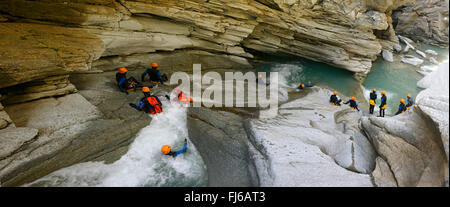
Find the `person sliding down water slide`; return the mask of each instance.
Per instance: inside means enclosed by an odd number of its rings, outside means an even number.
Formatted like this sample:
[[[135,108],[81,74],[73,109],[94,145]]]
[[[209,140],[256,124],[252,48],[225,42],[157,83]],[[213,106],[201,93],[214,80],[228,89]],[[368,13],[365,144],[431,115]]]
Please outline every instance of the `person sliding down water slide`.
[[[143,111],[147,113],[156,114],[163,112],[162,108],[162,104],[158,97],[150,94],[150,88],[148,87],[143,87],[142,90],[144,96],[140,101],[139,105],[136,105],[132,103],[128,104],[132,107],[135,108],[140,111]]]
[[[330,104],[337,105],[335,106],[339,106],[342,104],[340,104],[342,100],[337,96],[338,92],[336,90],[335,92],[334,90],[333,95],[330,96],[330,101],[329,99]]]
[[[187,148],[187,139],[184,140],[184,145],[182,149],[178,151],[171,151],[171,146],[167,145],[162,146],[161,150],[164,155],[169,155],[173,157],[175,157],[185,152],[186,152]]]
[[[131,77],[127,79],[126,75],[128,71],[127,68],[123,67],[121,68],[120,68],[118,73],[116,73],[116,80],[119,87],[120,91],[126,93],[127,95],[129,91],[135,91],[136,89],[140,84],[134,77]]]
[[[177,87],[173,90],[177,97],[178,101],[179,101],[184,104],[186,104],[193,103],[193,99],[184,93],[183,93],[179,87]]]
[[[296,90],[297,91],[299,91],[305,89],[307,87],[312,87],[312,85],[306,84],[298,84]]]
[[[142,75],[141,76],[141,81],[144,82],[145,80],[145,76],[148,75],[150,79],[150,83],[153,85],[161,84],[165,84],[163,83],[168,80],[167,76],[164,74],[162,75],[160,71],[158,69],[159,65],[155,62],[154,61],[151,65],[151,69],[146,69]]]
[[[370,92],[369,107],[369,114],[373,114],[376,103],[377,96],[375,87],[371,93]]]
[[[356,103],[354,95],[353,97],[352,95],[351,99],[344,103],[345,104],[350,104],[350,107],[359,111],[360,111],[358,108],[358,104]]]

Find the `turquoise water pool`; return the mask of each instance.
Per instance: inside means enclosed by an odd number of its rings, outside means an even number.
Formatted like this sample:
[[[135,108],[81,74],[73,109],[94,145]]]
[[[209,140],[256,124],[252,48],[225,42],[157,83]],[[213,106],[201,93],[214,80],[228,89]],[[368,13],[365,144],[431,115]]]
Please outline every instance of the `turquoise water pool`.
[[[391,63],[383,60],[381,57],[374,61],[371,71],[362,85],[352,77],[353,73],[321,63],[303,59],[295,58],[273,58],[266,58],[273,61],[269,63],[262,63],[257,66],[257,70],[263,72],[278,72],[283,78],[285,84],[291,87],[295,87],[299,83],[306,83],[315,85],[328,87],[338,91],[346,96],[354,96],[360,99],[363,97],[367,99],[372,88],[376,88],[380,97],[381,90],[386,90],[388,101],[388,107],[386,110],[386,115],[393,115],[397,111],[401,97],[406,99],[406,94],[410,93],[414,99],[422,89],[416,86],[417,82],[424,77],[416,71],[420,66],[416,67],[399,61],[399,59]],[[435,58],[440,62],[444,61],[449,59],[449,50],[428,45],[421,45],[416,47],[423,52],[429,48],[440,54]],[[421,65],[426,65],[430,64],[427,60]],[[410,51],[409,54],[414,54],[414,51]],[[377,104],[381,101],[378,99]],[[416,54],[415,56],[420,57]]]

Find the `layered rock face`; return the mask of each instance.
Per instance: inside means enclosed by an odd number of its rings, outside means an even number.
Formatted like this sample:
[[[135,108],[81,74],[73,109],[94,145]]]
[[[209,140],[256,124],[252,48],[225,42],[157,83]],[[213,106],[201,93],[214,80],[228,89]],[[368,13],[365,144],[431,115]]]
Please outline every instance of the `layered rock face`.
[[[368,73],[372,62],[381,51],[381,47],[390,47],[398,43],[391,25],[390,12],[399,6],[412,0],[385,1],[383,5],[376,1],[329,0],[325,1],[283,1],[273,0],[257,1],[243,0],[237,1],[221,0],[209,1],[191,0],[171,1],[165,0],[127,1],[123,0],[69,1],[58,0],[54,1],[1,0],[0,10],[3,14],[0,25],[1,58],[0,87],[6,87],[50,76],[67,74],[76,71],[96,70],[97,65],[102,70],[112,70],[121,66],[146,67],[154,60],[168,60],[161,64],[163,69],[184,70],[192,68],[186,59],[170,52],[192,54],[192,49],[210,53],[202,55],[217,56],[223,59],[214,66],[221,67],[221,62],[226,67],[250,67],[248,60],[254,57],[248,52],[260,52],[272,54],[288,54],[326,63],[364,75]],[[179,60],[187,64],[175,64]]]
[[[395,27],[395,31],[399,34],[407,36],[413,40],[448,48],[449,36],[449,0],[420,0],[414,3],[406,5],[393,12],[393,18]]]
[[[77,75],[71,78],[80,92],[56,98],[45,98],[29,102],[9,105],[5,107],[4,111],[0,111],[0,120],[6,120],[8,126],[0,130],[0,181],[2,186],[18,186],[32,181],[58,169],[82,162],[96,160],[110,162],[117,160],[127,151],[130,144],[138,131],[149,124],[151,117],[130,107],[128,103],[137,102],[141,95],[132,93],[128,96],[118,92],[115,87],[114,73]]]

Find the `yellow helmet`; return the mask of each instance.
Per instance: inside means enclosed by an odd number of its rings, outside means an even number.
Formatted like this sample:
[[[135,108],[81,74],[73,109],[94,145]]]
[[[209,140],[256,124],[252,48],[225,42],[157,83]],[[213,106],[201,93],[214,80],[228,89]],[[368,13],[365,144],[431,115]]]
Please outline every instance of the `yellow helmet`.
[[[411,94],[407,94],[407,97],[411,97]]]
[[[385,95],[387,93],[384,91],[385,90],[381,91],[381,94]]]
[[[405,103],[405,100],[404,99],[400,99],[401,104],[402,103]]]

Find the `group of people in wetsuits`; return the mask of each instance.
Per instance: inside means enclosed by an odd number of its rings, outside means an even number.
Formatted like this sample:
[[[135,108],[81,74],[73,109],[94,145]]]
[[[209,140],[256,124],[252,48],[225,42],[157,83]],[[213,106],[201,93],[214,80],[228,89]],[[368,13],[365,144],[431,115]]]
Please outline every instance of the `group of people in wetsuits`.
[[[402,113],[410,109],[410,108],[414,103],[413,99],[411,98],[411,94],[407,94],[407,97],[406,104],[404,99],[400,99],[400,103],[399,108],[395,115],[401,114]],[[385,115],[385,110],[387,107],[387,102],[386,91],[382,90],[384,91],[381,91],[381,102],[379,106],[380,110],[380,114],[379,117],[384,117]],[[369,113],[372,114],[374,113],[374,109],[376,104],[377,96],[376,89],[374,88],[370,94],[369,97]],[[337,105],[335,106],[340,106],[342,101],[338,96],[338,92],[334,91],[329,100],[330,104]],[[353,96],[346,102],[342,104],[349,104],[350,107],[359,111],[358,105],[354,96]],[[312,85],[306,84],[298,84],[296,90],[299,91],[304,89],[307,87],[312,87]]]
[[[158,63],[153,62],[150,69],[146,69],[141,76],[141,82],[137,81],[134,77],[127,78],[128,69],[124,67],[120,68],[116,75],[116,80],[120,91],[129,94],[129,92],[136,91],[137,88],[141,88],[144,97],[140,99],[139,104],[130,103],[129,105],[137,110],[152,114],[158,114],[163,112],[162,103],[158,97],[150,93],[151,88],[152,88],[167,81],[167,76],[161,73],[158,69]],[[169,155],[175,157],[187,151],[187,139],[185,139],[183,149],[176,151],[172,151],[170,145],[165,145],[161,148],[162,154]],[[193,103],[193,99],[183,93],[179,87],[174,89],[174,91],[177,95],[177,99],[184,104]],[[143,84],[147,75],[149,76],[150,86],[143,86]],[[170,96],[166,95],[164,96],[170,100]]]
[[[399,108],[395,115],[401,114],[402,113],[410,109],[410,108],[414,103],[411,97],[411,94],[407,94],[407,102],[405,106],[405,101],[404,99],[400,99],[400,103]],[[377,95],[375,87],[370,94],[369,97],[369,114],[373,114],[376,103]],[[380,117],[384,117],[385,115],[385,110],[387,106],[387,102],[386,91],[381,91],[381,102],[379,106],[380,110]],[[334,90],[334,92],[330,97],[330,101],[329,99],[330,104],[337,105],[335,106],[340,106],[341,99],[337,96],[338,92]],[[357,105],[354,95],[351,97],[352,98],[343,104],[350,104],[350,107],[359,111],[358,107],[358,103]]]

